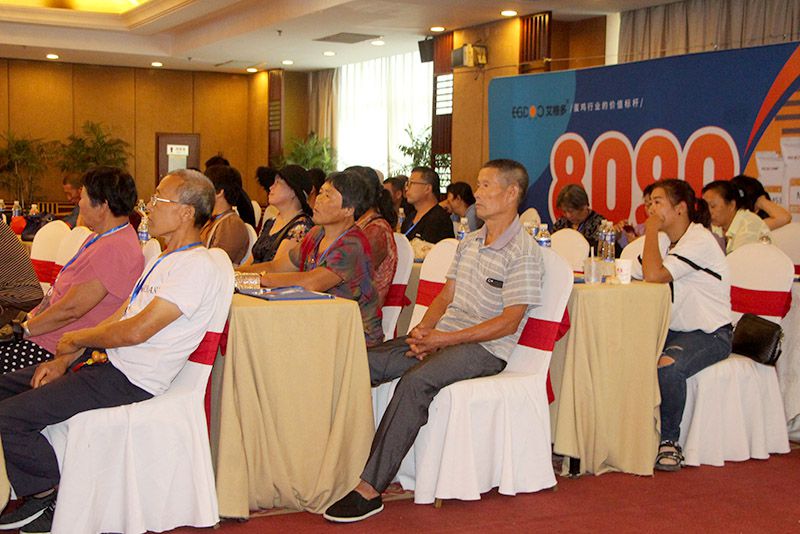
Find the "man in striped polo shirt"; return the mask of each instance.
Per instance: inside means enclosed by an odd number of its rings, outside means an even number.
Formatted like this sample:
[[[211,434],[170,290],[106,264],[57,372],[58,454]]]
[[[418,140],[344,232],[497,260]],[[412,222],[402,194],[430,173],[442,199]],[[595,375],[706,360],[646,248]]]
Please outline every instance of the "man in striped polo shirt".
[[[384,509],[380,495],[393,479],[422,426],[427,422],[429,406],[440,389],[457,381],[496,374],[502,371],[524,327],[523,319],[530,307],[540,305],[543,263],[539,246],[522,228],[517,214],[519,205],[527,190],[528,176],[524,167],[516,161],[500,159],[487,162],[479,171],[475,193],[477,214],[485,223],[484,227],[467,235],[460,243],[447,276],[447,282],[422,319],[407,336],[394,339],[368,351],[371,378],[373,386],[402,376],[373,440],[370,455],[357,487],[325,511],[324,518],[336,522],[355,522],[369,517]]]

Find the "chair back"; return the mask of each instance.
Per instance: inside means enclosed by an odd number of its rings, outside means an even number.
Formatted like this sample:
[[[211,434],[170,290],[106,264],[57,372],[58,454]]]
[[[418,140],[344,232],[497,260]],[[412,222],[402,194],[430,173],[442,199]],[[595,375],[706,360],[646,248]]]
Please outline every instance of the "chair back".
[[[144,256],[144,264],[146,265],[154,258],[162,253],[161,246],[158,240],[154,238],[150,238],[142,247],[142,252]]]
[[[259,224],[261,220],[262,209],[260,205],[257,201],[253,200],[251,200],[254,212],[254,219],[257,225],[258,224]]]
[[[38,279],[45,291],[49,288],[58,272],[56,268],[56,259],[61,241],[69,234],[70,230],[69,226],[62,221],[56,220],[48,223],[41,228],[35,235],[32,243],[31,254],[31,260]]]
[[[556,252],[543,247],[542,252],[543,257],[544,275],[542,279],[542,305],[532,308],[526,318],[526,325],[503,373],[510,372],[544,375],[549,366],[550,357],[555,343],[559,337],[559,331],[564,327],[562,323],[565,317],[565,312],[572,289],[574,277],[571,266]]]
[[[644,236],[641,236],[628,244],[622,251],[620,255],[620,259],[632,259],[632,277],[639,280],[643,279],[641,257],[644,245]],[[667,234],[663,232],[659,232],[658,236],[659,240],[659,247],[662,258],[665,257],[670,245],[670,240]]]
[[[405,294],[413,265],[414,255],[413,249],[408,240],[403,234],[395,232],[393,235],[397,252],[397,263],[396,270],[382,309],[382,326],[385,340],[393,339],[396,334],[395,330],[402,308],[410,303]]]
[[[520,222],[523,226],[526,223],[531,223],[537,226],[541,224],[541,218],[538,212],[535,208],[527,208],[520,216]]]
[[[794,222],[772,231],[770,235],[772,243],[786,254],[790,258],[794,265],[794,271],[796,275],[800,275],[800,223]]]
[[[751,243],[737,248],[726,257],[729,273],[729,280],[731,287],[731,305],[734,319],[738,321],[743,313],[752,313],[777,323],[788,313],[791,302],[791,291],[794,275],[794,267],[790,258],[776,246],[763,243]]]
[[[68,235],[64,237],[59,245],[55,260],[55,265],[56,273],[60,271],[67,262],[72,259],[89,236],[92,233],[90,229],[84,226],[77,226],[70,231]]]
[[[590,247],[589,243],[581,233],[571,228],[566,228],[555,232],[551,237],[551,244],[552,250],[565,259],[573,271],[583,272],[583,260],[589,256],[590,251]]]
[[[415,327],[423,317],[429,306],[445,285],[447,273],[453,260],[458,244],[457,239],[449,238],[437,243],[428,253],[422,264],[416,300],[409,325],[409,329]]]
[[[249,223],[245,223],[249,239],[248,249],[247,253],[240,263],[240,265],[244,265],[249,261],[252,256],[252,250],[255,243],[258,237],[258,235],[253,227]]]

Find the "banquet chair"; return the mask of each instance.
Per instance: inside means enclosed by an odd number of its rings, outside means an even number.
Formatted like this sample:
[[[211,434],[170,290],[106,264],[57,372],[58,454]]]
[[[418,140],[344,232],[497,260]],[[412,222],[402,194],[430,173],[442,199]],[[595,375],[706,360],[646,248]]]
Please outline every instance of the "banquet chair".
[[[52,444],[58,458],[61,475],[53,532],[77,532],[81,533],[112,532],[138,533],[149,531],[161,532],[181,526],[210,527],[219,521],[217,500],[204,404],[208,380],[221,335],[229,312],[234,283],[233,269],[226,253],[220,249],[210,249],[211,253],[220,270],[219,289],[213,317],[205,336],[165,393],[142,402],[80,413],[61,423],[47,427],[42,432]]]
[[[687,465],[706,464],[720,466],[726,461],[742,461],[751,458],[767,459],[770,453],[789,453],[789,444],[782,399],[775,367],[760,364],[749,358],[733,353],[726,359],[708,367],[687,380],[687,397],[681,426],[680,441]],[[738,320],[742,313],[753,313],[778,323],[788,311],[793,274],[792,261],[775,246],[762,243],[752,243],[738,248],[727,257],[731,287],[731,303],[734,319]]]
[[[538,212],[535,208],[527,208],[520,216],[520,224],[531,223],[538,227],[541,223],[541,218]]]
[[[786,254],[792,261],[794,265],[794,271],[796,275],[800,275],[800,223],[794,222],[772,231],[770,235],[772,243]]]
[[[554,232],[551,237],[551,249],[567,261],[573,271],[583,272],[583,260],[589,256],[590,252],[590,247],[589,243],[581,233],[571,228],[566,228]]]
[[[543,249],[544,275],[542,282],[542,304],[529,311],[523,332],[504,370],[497,375],[460,381],[443,388],[430,404],[428,422],[421,429],[412,448],[402,463],[397,478],[404,489],[413,490],[415,504],[426,504],[441,499],[479,500],[481,494],[495,487],[504,495],[538,491],[555,486],[556,482],[552,466],[550,421],[546,382],[551,355],[573,285],[573,273],[568,263],[552,250]]]
[[[57,254],[55,260],[55,269],[56,275],[69,260],[73,258],[83,244],[92,232],[90,229],[84,226],[76,226],[64,237],[59,245]]]
[[[41,228],[35,235],[32,243],[31,252],[31,260],[38,279],[42,286],[43,291],[46,293],[53,282],[58,271],[56,268],[56,259],[61,241],[70,233],[70,229],[68,225],[62,221],[56,220],[48,223]]]
[[[413,249],[405,235],[398,233],[393,234],[397,252],[397,264],[394,276],[382,309],[382,324],[385,341],[394,338],[396,333],[396,325],[403,307],[409,303],[405,294],[413,265],[414,257]]]
[[[144,256],[144,262],[145,266],[154,258],[160,255],[162,251],[161,246],[158,240],[154,238],[150,238],[142,247],[142,252]]]
[[[416,300],[409,325],[412,329],[422,319],[430,304],[443,288],[446,281],[446,275],[454,258],[458,243],[456,239],[448,238],[437,243],[429,252],[422,264]],[[391,398],[398,379],[372,388],[373,412],[376,428]],[[398,271],[400,263],[398,259]]]
[[[240,263],[240,265],[245,265],[252,256],[252,250],[255,243],[258,237],[258,235],[253,227],[249,223],[245,223],[249,239],[248,249],[247,253],[243,259]]]
[[[632,259],[632,277],[639,280],[643,280],[642,266],[642,262],[641,258],[644,245],[644,236],[641,236],[636,239],[625,246],[620,255],[620,259]],[[659,240],[659,248],[663,259],[669,249],[670,241],[669,236],[664,232],[659,232],[658,236]]]
[[[254,219],[256,222],[257,225],[261,220],[262,209],[260,205],[257,201],[253,200],[251,200],[254,212]]]

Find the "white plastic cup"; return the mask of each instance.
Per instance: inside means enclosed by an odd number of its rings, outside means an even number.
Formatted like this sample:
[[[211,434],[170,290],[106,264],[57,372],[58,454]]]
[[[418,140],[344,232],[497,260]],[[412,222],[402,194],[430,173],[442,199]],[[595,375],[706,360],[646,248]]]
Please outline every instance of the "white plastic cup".
[[[632,263],[632,259],[615,259],[615,268],[616,276],[618,280],[621,284],[629,284],[631,281]]]
[[[590,258],[592,257],[584,259],[584,280],[586,284],[596,284],[602,282],[603,274],[603,262],[596,258]]]

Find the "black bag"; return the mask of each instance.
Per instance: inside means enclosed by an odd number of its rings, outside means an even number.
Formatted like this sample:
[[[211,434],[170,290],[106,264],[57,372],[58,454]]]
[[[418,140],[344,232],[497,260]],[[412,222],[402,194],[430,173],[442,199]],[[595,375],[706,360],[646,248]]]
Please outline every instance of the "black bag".
[[[745,313],[738,321],[733,333],[732,346],[732,352],[748,357],[759,363],[774,366],[782,351],[781,345],[783,337],[783,331],[779,324],[750,313]]]
[[[45,213],[46,214],[29,215],[25,216],[26,221],[26,225],[21,235],[21,239],[24,241],[32,241],[36,233],[42,227],[56,218],[51,214]]]

